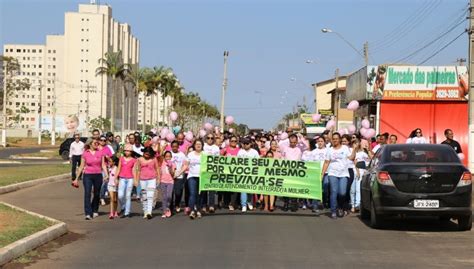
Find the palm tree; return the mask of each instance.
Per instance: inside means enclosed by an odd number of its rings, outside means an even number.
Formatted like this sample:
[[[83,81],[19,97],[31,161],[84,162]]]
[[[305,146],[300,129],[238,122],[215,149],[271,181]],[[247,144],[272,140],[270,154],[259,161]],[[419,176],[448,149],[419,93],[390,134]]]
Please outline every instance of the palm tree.
[[[143,77],[141,81],[139,81],[138,91],[143,94],[143,105],[142,126],[142,132],[145,133],[146,131],[146,99],[148,96],[156,94],[156,85],[154,79],[153,72],[152,70],[148,68],[144,68],[142,71],[142,77]]]
[[[181,94],[184,88],[180,85],[179,81],[171,68],[166,68],[162,66],[158,67],[154,67],[154,79],[158,90],[161,94],[163,103],[163,112],[162,117],[163,121],[161,122],[165,123],[166,119],[167,112],[166,97],[170,96],[174,98]]]
[[[146,87],[144,82],[145,74],[145,69],[141,68],[139,68],[138,64],[130,65],[130,69],[126,76],[126,78],[125,82],[130,84],[133,88],[133,92],[135,96],[136,97],[139,93],[144,92]],[[128,108],[128,115],[130,115],[131,109],[130,103],[129,101]],[[130,128],[130,118],[129,116],[128,128]],[[145,113],[144,110],[143,113]]]
[[[98,60],[100,66],[96,70],[96,75],[105,75],[111,78],[113,83],[112,97],[111,102],[111,132],[114,132],[115,126],[115,97],[117,89],[117,81],[123,81],[129,69],[129,65],[123,63],[122,52],[118,51],[116,52],[110,52],[105,53],[105,57]],[[124,121],[122,117],[122,129]]]

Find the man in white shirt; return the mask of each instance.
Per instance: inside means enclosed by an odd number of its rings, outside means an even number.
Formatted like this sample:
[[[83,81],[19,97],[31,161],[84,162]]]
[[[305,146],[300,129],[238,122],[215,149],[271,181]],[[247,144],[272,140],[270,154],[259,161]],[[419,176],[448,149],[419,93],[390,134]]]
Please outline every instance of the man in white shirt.
[[[244,137],[241,141],[243,148],[238,151],[237,157],[246,158],[260,158],[259,154],[256,150],[251,147],[252,145],[250,139]],[[241,193],[241,200],[242,212],[246,212],[247,210],[247,205],[250,210],[253,210],[253,206],[250,198],[248,202],[248,197],[247,193]]]
[[[297,147],[298,143],[298,139],[297,135],[293,134],[289,136],[289,146],[284,148],[283,147],[282,154],[283,158],[288,160],[299,161],[301,160],[302,154],[301,149]],[[288,211],[288,210],[291,205],[291,211],[295,213],[298,209],[298,204],[297,199],[293,198],[283,197],[284,202],[283,211]]]
[[[213,155],[217,156],[220,155],[220,151],[219,147],[215,144],[215,136],[211,133],[207,135],[206,136],[206,140],[204,144],[203,151],[206,155]],[[201,194],[201,199],[204,210],[205,208],[206,203],[208,204],[210,213],[214,213],[215,211],[215,198],[216,192],[214,191],[202,191]]]
[[[70,162],[72,165],[71,170],[72,180],[74,181],[76,178],[76,170],[78,166],[79,168],[81,161],[81,157],[84,151],[84,144],[80,139],[80,135],[75,133],[74,137],[74,141],[71,143],[69,152],[69,156]]]
[[[375,154],[383,145],[387,144],[388,138],[389,138],[389,134],[387,133],[382,133],[384,134],[380,134],[379,137],[378,143],[372,150],[373,153]]]
[[[171,202],[173,204],[169,207],[171,208],[175,207],[176,212],[179,213],[181,210],[180,206],[182,198],[183,191],[186,181],[185,174],[184,176],[185,171],[183,171],[185,159],[186,161],[186,156],[183,152],[179,151],[180,146],[179,142],[175,140],[171,143],[171,147],[172,161],[176,166],[176,170],[174,176],[173,194],[174,198]],[[187,208],[188,206],[188,200],[185,196],[185,202]],[[186,193],[190,192],[187,189]]]

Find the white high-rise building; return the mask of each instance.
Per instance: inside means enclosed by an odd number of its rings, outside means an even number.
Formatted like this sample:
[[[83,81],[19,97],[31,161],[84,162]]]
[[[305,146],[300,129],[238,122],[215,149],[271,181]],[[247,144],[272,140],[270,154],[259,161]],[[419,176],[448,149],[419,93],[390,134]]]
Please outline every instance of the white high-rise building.
[[[142,126],[143,118],[143,102],[144,98],[146,103],[145,123],[153,127],[161,126],[166,125],[171,125],[169,118],[169,114],[171,111],[171,107],[173,102],[173,98],[171,96],[167,96],[163,101],[163,95],[159,92],[155,95],[144,97],[145,94],[139,94],[138,99],[138,124]]]
[[[96,71],[99,66],[99,59],[105,57],[106,53],[121,51],[124,64],[139,65],[139,41],[132,35],[130,25],[116,21],[112,16],[112,10],[111,6],[92,4],[80,4],[78,12],[65,12],[64,35],[47,35],[45,45],[33,45],[5,44],[4,49],[4,55],[17,58],[21,67],[21,74],[17,78],[28,78],[32,84],[31,88],[21,93],[15,93],[8,101],[7,107],[18,113],[29,111],[22,114],[23,121],[15,126],[22,128],[32,129],[37,128],[39,115],[38,109],[41,103],[42,129],[51,131],[51,121],[56,108],[56,130],[64,132],[71,131],[74,125],[67,125],[69,119],[79,118],[79,130],[85,129],[87,116],[91,119],[102,117],[108,119],[115,118],[115,130],[128,129],[137,129],[138,98],[133,92],[132,86],[121,82],[116,83],[115,91],[111,78],[104,75],[96,75]],[[112,95],[115,95],[115,111],[112,111]],[[124,107],[125,116],[122,120],[122,107]]]

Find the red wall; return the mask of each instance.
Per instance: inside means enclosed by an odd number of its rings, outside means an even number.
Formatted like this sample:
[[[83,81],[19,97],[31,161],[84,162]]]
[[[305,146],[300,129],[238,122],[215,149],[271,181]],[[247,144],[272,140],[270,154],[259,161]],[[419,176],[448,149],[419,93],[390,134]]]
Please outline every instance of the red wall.
[[[381,101],[380,114],[380,127],[381,133],[386,132],[397,135],[399,143],[405,143],[411,131],[417,128],[421,128],[423,132],[423,136],[432,143],[440,143],[445,140],[444,130],[448,128],[453,130],[454,134],[454,139],[460,143],[463,152],[465,156],[463,163],[467,166],[468,148],[468,102],[462,102],[399,102]]]

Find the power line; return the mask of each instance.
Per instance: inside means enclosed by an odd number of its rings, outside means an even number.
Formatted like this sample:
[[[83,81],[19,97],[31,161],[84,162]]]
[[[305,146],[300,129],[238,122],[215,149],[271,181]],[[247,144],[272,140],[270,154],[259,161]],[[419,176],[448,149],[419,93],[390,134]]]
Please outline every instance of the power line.
[[[459,34],[459,35],[449,42],[444,46],[433,54],[423,61],[418,64],[419,65],[421,65],[428,61],[432,58],[438,54],[446,48],[453,43],[463,35],[463,34],[467,32],[467,30],[464,30],[463,32]]]
[[[426,48],[434,44],[439,40],[444,37],[448,34],[453,31],[460,25],[465,22],[464,21],[464,20],[452,27],[447,31],[443,33],[434,39],[428,42],[423,46],[410,54],[396,61],[395,62],[395,63],[399,63],[404,61],[408,59],[417,54]]]

